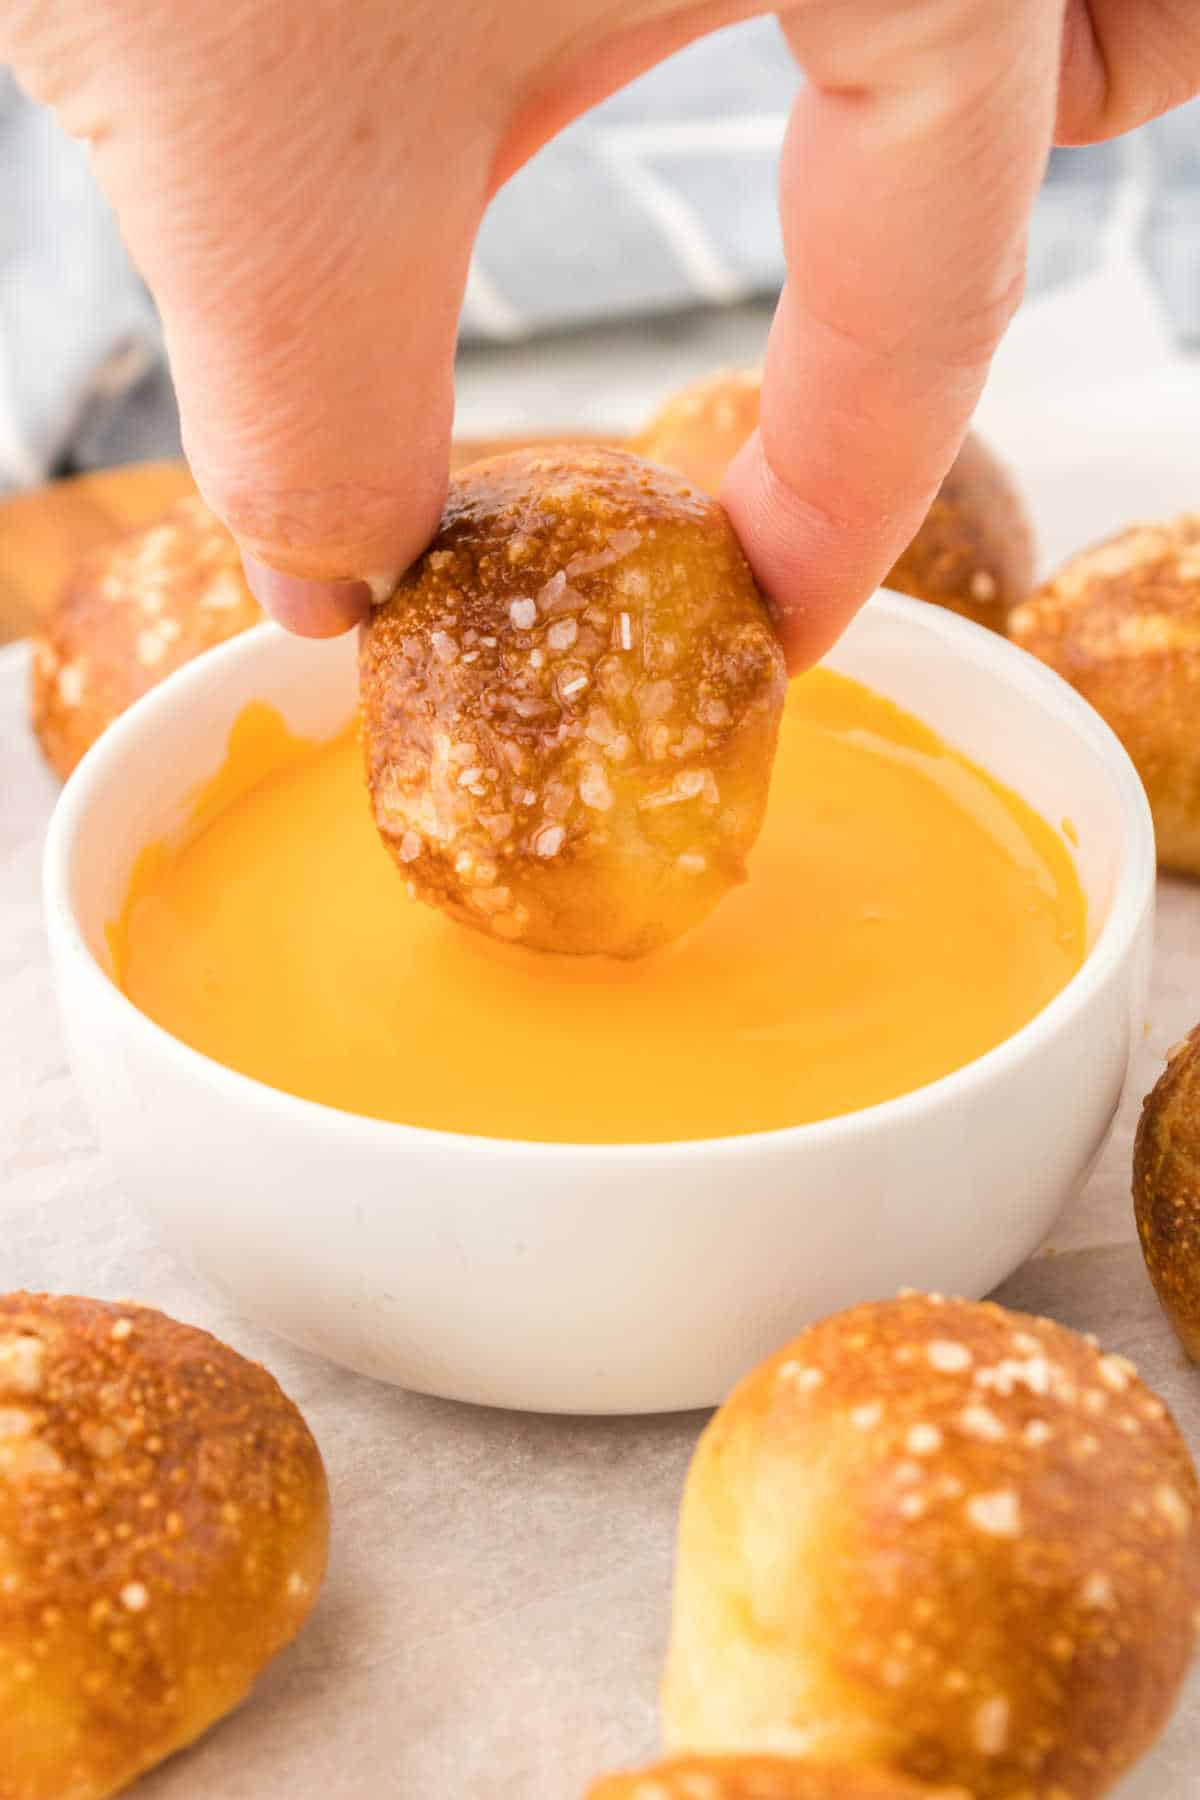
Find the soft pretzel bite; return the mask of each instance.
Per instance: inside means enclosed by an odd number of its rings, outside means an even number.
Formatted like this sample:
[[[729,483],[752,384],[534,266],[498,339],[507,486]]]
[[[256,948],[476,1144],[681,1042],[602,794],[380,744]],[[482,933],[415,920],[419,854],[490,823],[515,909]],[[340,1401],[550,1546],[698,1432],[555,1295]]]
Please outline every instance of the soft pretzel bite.
[[[1029,594],[1034,576],[1033,537],[1024,506],[1010,475],[978,437],[969,433],[918,532],[885,579],[886,587],[944,607],[989,628],[1004,631],[1009,610]],[[630,445],[649,460],[674,468],[698,486],[716,495],[732,459],[759,423],[760,371],[732,368],[698,380],[670,397]]]
[[[0,1795],[5,1800],[103,1800],[191,1741],[242,1700],[271,1657],[296,1635],[313,1607],[324,1573],[328,1539],[328,1492],[320,1454],[301,1416],[267,1372],[206,1333],[147,1308],[73,1297],[18,1293],[0,1296]]]
[[[651,462],[671,467],[706,492],[717,495],[730,462],[760,423],[761,369],[725,368],[694,381],[669,396],[641,431],[631,439],[631,448]]]
[[[785,689],[784,661],[762,600],[723,510],[680,479],[623,451],[559,447],[480,462],[455,477],[438,537],[363,631],[360,672],[367,777],[378,828],[418,895],[480,930],[543,950],[635,957],[685,932],[739,879],[763,817]]]
[[[1013,641],[1055,669],[1093,705],[1120,738],[1141,776],[1153,812],[1159,867],[1200,877],[1200,513],[1166,521],[1133,525],[1068,559],[1009,620]]]
[[[1198,1026],[1171,1053],[1166,1068],[1144,1103],[1135,1142],[1133,1184],[1136,1223],[1147,1270],[1162,1307],[1191,1360],[1200,1362],[1200,1030]]]
[[[34,640],[30,703],[33,729],[50,767],[64,779],[105,728],[138,698],[196,656],[262,621],[263,614],[247,587],[235,541],[198,496],[188,496],[152,523],[91,551],[68,579]]]
[[[703,1435],[688,1477],[680,1528],[673,1627],[664,1692],[665,1741],[673,1752],[769,1754],[890,1769],[914,1779],[966,1788],[975,1800],[1097,1800],[1164,1726],[1194,1649],[1200,1596],[1200,1493],[1188,1450],[1171,1417],[1126,1361],[1056,1323],[983,1305],[919,1295],[854,1308],[812,1326],[740,1384]]]

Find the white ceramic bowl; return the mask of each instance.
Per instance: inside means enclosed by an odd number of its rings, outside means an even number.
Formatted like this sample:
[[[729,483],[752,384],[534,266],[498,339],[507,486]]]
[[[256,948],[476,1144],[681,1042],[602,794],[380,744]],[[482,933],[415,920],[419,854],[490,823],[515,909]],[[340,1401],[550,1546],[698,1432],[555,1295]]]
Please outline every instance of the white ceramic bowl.
[[[65,788],[48,835],[44,884],[53,960],[73,1062],[101,1135],[124,1180],[201,1270],[268,1327],[359,1370],[424,1391],[509,1407],[587,1412],[681,1409],[717,1402],[740,1374],[814,1316],[908,1285],[981,1296],[1034,1250],[1103,1144],[1118,1102],[1134,1033],[1142,1024],[1152,934],[1154,855],[1150,817],[1138,779],[1115,737],[1064,682],[1000,639],[933,608],[885,593],[864,611],[829,660],[909,708],[1023,794],[1051,822],[1072,821],[1091,920],[1089,956],[1067,988],[1017,1035],[964,1069],[904,1097],[830,1121],[735,1138],[627,1147],[491,1141],[368,1120],[275,1092],[188,1049],[138,1012],[110,982],[104,925],[118,914],[135,853],[181,819],[189,793],[220,764],[230,723],[249,699],[272,701],[297,731],[319,737],[343,727],[355,703],[355,645],[305,643],[267,625],[202,658],[141,701],[99,741]]]

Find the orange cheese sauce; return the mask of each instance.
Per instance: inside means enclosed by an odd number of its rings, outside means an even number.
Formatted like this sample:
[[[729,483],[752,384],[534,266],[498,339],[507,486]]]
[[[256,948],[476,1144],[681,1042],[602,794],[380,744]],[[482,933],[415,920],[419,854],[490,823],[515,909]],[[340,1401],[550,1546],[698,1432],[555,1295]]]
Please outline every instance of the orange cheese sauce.
[[[473,933],[411,900],[372,823],[355,729],[323,746],[296,741],[268,707],[249,707],[232,732],[225,766],[204,792],[180,841],[152,846],[138,860],[121,917],[110,932],[116,980],[137,1006],[175,1036],[225,1065],[287,1092],[360,1114],[455,1132],[549,1141],[652,1141],[746,1133],[847,1113],[927,1084],[1002,1042],[1035,1015],[1077,971],[1085,951],[1085,901],[1065,842],[1021,800],[894,705],[844,677],[818,670],[791,687],[766,819],[747,881],[686,939],[638,963],[544,956]]]

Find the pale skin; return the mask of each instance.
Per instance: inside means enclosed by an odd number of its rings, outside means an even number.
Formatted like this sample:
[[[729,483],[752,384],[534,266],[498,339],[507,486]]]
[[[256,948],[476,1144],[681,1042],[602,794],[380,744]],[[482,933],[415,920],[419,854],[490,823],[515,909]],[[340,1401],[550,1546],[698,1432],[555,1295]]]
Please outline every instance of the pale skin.
[[[192,468],[206,497],[239,538],[258,597],[286,625],[308,635],[333,635],[365,617],[371,595],[416,557],[434,532],[446,489],[456,323],[473,242],[489,197],[542,143],[582,110],[691,39],[767,9],[748,0],[191,0],[0,0],[0,55],[73,134],[91,141],[96,171],[163,314]],[[1021,290],[1027,222],[1051,144],[1088,142],[1127,131],[1200,90],[1200,9],[1186,0],[794,0],[780,21],[808,81],[795,101],[783,158],[780,202],[789,274],[767,350],[761,427],[731,468],[722,496],[777,617],[792,669],[805,668],[832,643],[914,533],[959,444]]]

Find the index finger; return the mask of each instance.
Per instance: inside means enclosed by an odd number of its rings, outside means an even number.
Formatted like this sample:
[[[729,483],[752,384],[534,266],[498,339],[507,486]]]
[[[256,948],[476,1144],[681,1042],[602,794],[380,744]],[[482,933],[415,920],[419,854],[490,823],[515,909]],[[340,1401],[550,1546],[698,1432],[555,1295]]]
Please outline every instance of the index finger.
[[[892,0],[806,0],[783,17],[784,29],[809,79],[797,98],[783,151],[781,207],[788,276],[772,328],[765,368],[760,428],[734,461],[721,492],[759,581],[775,607],[791,668],[803,669],[823,654],[913,537],[959,447],[998,342],[1021,294],[1027,221],[1052,141],[1063,7],[1058,0],[928,0],[907,7]]]

